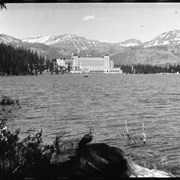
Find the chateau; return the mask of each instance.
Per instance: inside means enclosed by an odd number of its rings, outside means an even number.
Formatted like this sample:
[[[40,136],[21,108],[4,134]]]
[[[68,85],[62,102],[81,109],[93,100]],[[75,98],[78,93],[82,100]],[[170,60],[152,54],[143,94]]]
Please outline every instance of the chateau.
[[[103,57],[80,57],[75,54],[71,56],[73,61],[72,64],[72,68],[71,73],[84,73],[82,72],[91,73],[123,73],[121,69],[119,68],[114,68],[114,64],[112,60],[110,60],[110,58],[107,54]]]

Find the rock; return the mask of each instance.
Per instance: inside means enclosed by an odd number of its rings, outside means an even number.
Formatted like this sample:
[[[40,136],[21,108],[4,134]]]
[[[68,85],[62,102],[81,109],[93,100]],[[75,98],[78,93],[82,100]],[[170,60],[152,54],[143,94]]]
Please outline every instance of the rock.
[[[176,177],[173,174],[169,173],[159,170],[154,169],[150,169],[142,167],[137,164],[133,162],[131,162],[131,167],[133,171],[133,173],[129,176],[132,177],[168,177],[166,178],[172,177]]]
[[[107,144],[103,143],[97,143],[93,144],[85,145],[79,148],[76,155],[72,161],[73,166],[72,171],[71,177],[80,178],[85,178],[89,177],[91,178],[95,177],[102,178],[112,178],[129,177],[129,168],[127,160],[122,150],[118,148],[108,146]]]

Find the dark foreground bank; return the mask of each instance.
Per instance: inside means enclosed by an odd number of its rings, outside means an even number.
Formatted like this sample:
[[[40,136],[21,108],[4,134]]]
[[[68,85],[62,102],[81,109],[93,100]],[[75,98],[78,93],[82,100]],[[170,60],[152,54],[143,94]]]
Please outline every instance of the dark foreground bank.
[[[0,156],[0,160],[1,164],[0,168],[0,179],[38,179],[42,178],[51,179],[109,179],[135,177],[174,177],[172,174],[157,170],[144,168],[138,165],[133,162],[129,161],[122,150],[118,148],[109,146],[104,143],[99,143],[91,144],[86,140],[87,134],[78,142],[76,149],[70,149],[66,152],[62,152],[57,146],[57,142],[50,146],[45,146],[41,144],[41,134],[36,134],[36,137],[28,137],[26,141],[20,142],[17,141],[17,136],[12,133],[10,135],[7,129],[2,129],[3,136],[9,138],[2,140],[2,133],[1,135],[0,150],[1,148]]]

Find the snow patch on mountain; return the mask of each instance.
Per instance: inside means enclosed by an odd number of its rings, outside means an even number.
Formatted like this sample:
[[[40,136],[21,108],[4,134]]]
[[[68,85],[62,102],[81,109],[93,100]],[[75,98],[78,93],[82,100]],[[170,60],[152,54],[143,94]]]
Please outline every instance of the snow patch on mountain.
[[[44,36],[40,36],[36,35],[38,36],[34,35],[36,36],[31,36],[28,38],[23,38],[22,41],[32,43],[43,43],[47,45],[49,44],[44,43],[48,41],[49,41],[52,36],[48,35]]]
[[[138,46],[142,44],[143,43],[139,40],[135,39],[131,39],[118,43],[120,46],[127,47]]]
[[[81,52],[80,51],[80,50],[77,46],[73,40],[72,43],[73,43],[75,48],[77,49],[77,53]]]

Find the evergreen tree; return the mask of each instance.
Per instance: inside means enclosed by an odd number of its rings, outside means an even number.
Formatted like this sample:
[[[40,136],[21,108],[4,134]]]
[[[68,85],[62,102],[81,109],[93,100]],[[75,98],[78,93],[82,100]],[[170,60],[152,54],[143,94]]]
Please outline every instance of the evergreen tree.
[[[37,75],[39,71],[42,75],[42,71],[44,70],[44,66],[45,58],[41,56],[38,55],[37,52],[34,52],[21,47],[13,47],[9,45],[6,45],[1,43],[0,46],[0,74],[3,75],[21,75],[34,74],[34,71]]]

